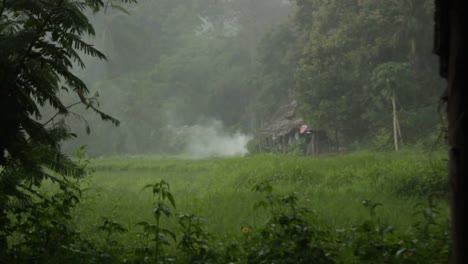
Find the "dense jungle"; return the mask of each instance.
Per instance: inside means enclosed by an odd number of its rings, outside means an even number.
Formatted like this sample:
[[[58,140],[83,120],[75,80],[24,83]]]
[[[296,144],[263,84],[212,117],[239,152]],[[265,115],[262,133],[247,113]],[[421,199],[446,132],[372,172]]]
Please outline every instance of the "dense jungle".
[[[449,219],[448,159],[446,141],[448,124],[443,101],[445,82],[439,75],[439,60],[433,54],[434,1],[398,0],[0,0],[0,263],[360,263],[448,263],[452,250]]]

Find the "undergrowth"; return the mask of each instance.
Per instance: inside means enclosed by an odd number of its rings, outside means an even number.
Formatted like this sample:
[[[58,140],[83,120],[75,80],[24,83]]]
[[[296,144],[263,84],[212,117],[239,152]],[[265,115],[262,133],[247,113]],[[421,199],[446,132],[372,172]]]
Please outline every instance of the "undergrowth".
[[[95,176],[83,182],[71,182],[65,187],[57,188],[49,187],[38,191],[38,199],[28,207],[28,211],[16,212],[10,216],[14,223],[9,241],[9,251],[2,253],[1,263],[448,263],[450,252],[449,226],[445,199],[447,192],[444,167],[446,163],[441,154],[436,154],[429,162],[412,153],[402,155],[359,153],[350,155],[315,159],[287,156],[255,156],[246,158],[210,159],[199,161],[155,160],[102,160],[94,163]],[[395,219],[403,219],[401,223],[395,224]],[[161,175],[166,175],[167,180],[161,180]]]
[[[192,214],[173,214],[176,204],[168,183],[163,180],[147,187],[151,189],[154,199],[153,208],[147,208],[153,212],[153,222],[139,222],[132,227],[139,230],[140,243],[133,247],[122,244],[113,236],[129,231],[121,225],[108,218],[103,218],[98,230],[105,239],[104,243],[87,239],[70,224],[70,209],[75,206],[78,199],[75,192],[67,189],[52,197],[53,206],[43,206],[44,202],[38,202],[26,212],[22,212],[14,231],[22,235],[6,255],[6,263],[254,263],[422,263],[447,263],[450,252],[448,223],[437,219],[438,210],[430,202],[425,206],[414,208],[420,219],[407,230],[397,230],[379,217],[377,210],[381,204],[368,200],[363,200],[362,204],[368,211],[367,220],[347,228],[335,229],[318,218],[315,211],[299,206],[297,194],[279,195],[274,192],[269,182],[263,182],[254,186],[251,190],[262,194],[264,198],[254,203],[254,210],[265,210],[269,213],[266,221],[255,226],[242,226],[240,234],[217,240],[205,230],[203,218]],[[177,217],[178,226],[171,228],[163,224],[162,217],[168,218]]]

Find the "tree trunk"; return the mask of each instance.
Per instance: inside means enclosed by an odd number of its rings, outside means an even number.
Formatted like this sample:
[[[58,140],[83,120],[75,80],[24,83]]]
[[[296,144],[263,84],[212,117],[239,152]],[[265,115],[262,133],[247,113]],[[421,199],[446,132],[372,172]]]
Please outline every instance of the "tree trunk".
[[[402,137],[401,130],[398,118],[397,116],[396,122],[398,137],[398,139],[401,147],[403,145],[403,141]]]
[[[465,138],[467,134],[466,123],[466,117],[468,102],[466,86],[468,86],[468,75],[466,71],[468,64],[468,31],[466,25],[468,25],[468,17],[466,5],[466,0],[436,0],[435,46],[433,51],[440,56],[440,72],[441,76],[447,78],[448,83],[447,92],[447,96],[443,99],[447,100],[447,104],[449,151],[449,174],[451,193],[451,232],[453,243],[453,251],[451,263],[456,264],[464,264],[468,263],[468,181],[466,169],[466,165],[468,161],[466,150],[466,142]]]
[[[447,107],[449,126],[449,148],[450,164],[449,168],[451,192],[452,235],[453,239],[453,263],[464,264],[468,263],[468,179],[466,173],[466,165],[468,162],[466,150],[466,118],[468,102],[467,97],[468,75],[466,71],[468,64],[468,55],[467,51],[468,45],[468,31],[466,26],[468,23],[465,0],[451,0],[449,12],[450,25],[448,73],[448,103]]]

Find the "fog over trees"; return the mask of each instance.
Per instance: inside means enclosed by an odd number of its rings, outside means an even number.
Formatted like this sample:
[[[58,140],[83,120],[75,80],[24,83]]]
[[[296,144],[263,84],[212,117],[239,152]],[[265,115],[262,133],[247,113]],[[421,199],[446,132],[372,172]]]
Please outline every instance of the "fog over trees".
[[[94,40],[96,47],[104,51],[108,58],[107,62],[93,60],[88,62],[88,68],[79,74],[89,85],[92,90],[99,91],[102,110],[110,111],[122,122],[119,128],[111,130],[111,125],[102,123],[90,113],[85,115],[92,132],[90,136],[80,133],[80,138],[67,149],[73,150],[78,144],[86,144],[92,154],[107,154],[180,153],[185,147],[187,133],[191,133],[192,126],[199,125],[211,129],[221,123],[223,128],[216,131],[227,135],[238,132],[251,133],[258,127],[259,118],[253,110],[260,87],[258,79],[260,66],[258,45],[263,35],[276,26],[286,22],[292,10],[291,3],[282,1],[141,1],[138,5],[128,8],[128,13],[110,9],[92,18],[98,35]],[[69,120],[75,130],[84,132],[83,125]]]
[[[268,123],[274,113],[281,105],[296,99],[299,103],[299,114],[309,124],[325,132],[332,148],[358,149],[365,147],[380,149],[392,149],[394,131],[392,101],[393,97],[401,135],[400,140],[405,144],[429,145],[439,138],[441,116],[437,111],[437,102],[442,86],[437,74],[436,58],[429,56],[431,49],[433,7],[428,1],[315,1],[309,0],[287,1],[280,0],[198,1],[172,1],[156,0],[140,2],[124,11],[108,8],[105,13],[91,16],[97,35],[92,42],[107,55],[109,61],[87,60],[88,68],[78,73],[94,91],[99,91],[100,107],[120,120],[120,127],[112,129],[110,124],[100,122],[98,117],[75,108],[89,123],[91,135],[85,134],[85,124],[71,118],[67,121],[79,135],[79,139],[65,145],[69,152],[83,144],[87,145],[90,152],[97,155],[132,154],[180,154],[186,149],[192,126],[201,126],[209,130],[213,124],[222,124],[220,135],[227,136],[238,132],[253,137],[258,129]]]

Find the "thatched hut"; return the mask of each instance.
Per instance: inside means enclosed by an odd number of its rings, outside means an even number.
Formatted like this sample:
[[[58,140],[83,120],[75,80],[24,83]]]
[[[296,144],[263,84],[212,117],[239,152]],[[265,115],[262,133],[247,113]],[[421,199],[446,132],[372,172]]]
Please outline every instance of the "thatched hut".
[[[257,138],[263,138],[264,142],[259,145],[260,151],[280,151],[284,153],[288,152],[289,145],[294,141],[302,140],[306,142],[305,154],[309,155],[317,153],[317,140],[316,133],[307,126],[302,118],[296,116],[296,112],[298,105],[297,101],[295,100],[290,103],[282,106],[275,112],[270,121],[266,126],[259,129],[257,133]],[[301,130],[300,127],[306,127],[306,129]]]
[[[297,106],[297,102],[293,101],[292,103],[285,105],[281,106],[278,110],[273,116],[268,124],[264,127],[259,129],[258,134],[264,136],[279,137],[284,136],[288,134],[293,130],[303,123],[302,118],[295,117],[295,114]]]

